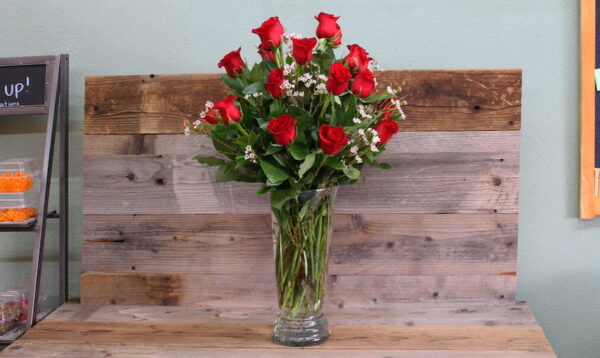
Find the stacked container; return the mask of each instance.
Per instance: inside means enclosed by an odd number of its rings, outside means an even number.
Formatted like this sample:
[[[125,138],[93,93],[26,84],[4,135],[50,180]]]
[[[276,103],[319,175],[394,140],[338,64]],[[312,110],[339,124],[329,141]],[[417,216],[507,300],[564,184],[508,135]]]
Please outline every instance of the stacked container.
[[[21,320],[25,313],[26,303],[23,299],[23,296],[15,290],[0,292],[0,335],[4,334],[12,329]]]
[[[39,175],[39,171],[37,163],[34,159],[11,159],[13,160],[0,161],[0,225],[29,225],[35,222],[37,214],[37,207],[39,199],[38,191]]]

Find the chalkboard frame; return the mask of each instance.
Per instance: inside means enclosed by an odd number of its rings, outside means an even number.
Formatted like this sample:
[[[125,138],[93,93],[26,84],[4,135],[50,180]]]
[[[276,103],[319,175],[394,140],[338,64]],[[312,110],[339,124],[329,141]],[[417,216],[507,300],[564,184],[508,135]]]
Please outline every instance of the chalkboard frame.
[[[51,91],[50,88],[54,75],[55,62],[58,61],[58,56],[36,56],[32,57],[0,58],[0,67],[15,66],[45,65],[46,69],[45,74],[45,82],[44,105],[25,105],[17,107],[0,107],[0,115],[42,114],[47,114],[49,110],[49,104]]]

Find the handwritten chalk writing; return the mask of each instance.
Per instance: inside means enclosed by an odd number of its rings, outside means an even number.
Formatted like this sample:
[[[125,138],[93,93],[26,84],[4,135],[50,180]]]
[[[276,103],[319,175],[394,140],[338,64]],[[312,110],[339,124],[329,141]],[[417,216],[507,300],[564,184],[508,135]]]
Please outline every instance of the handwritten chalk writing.
[[[7,97],[12,97],[13,95],[15,99],[18,99],[21,92],[27,87],[29,87],[29,84],[30,80],[28,75],[25,80],[25,83],[21,83],[21,82],[9,85],[4,85],[4,92]]]
[[[32,106],[39,106],[45,104],[46,88],[46,64],[40,64],[38,65],[20,65],[0,66],[0,108]]]

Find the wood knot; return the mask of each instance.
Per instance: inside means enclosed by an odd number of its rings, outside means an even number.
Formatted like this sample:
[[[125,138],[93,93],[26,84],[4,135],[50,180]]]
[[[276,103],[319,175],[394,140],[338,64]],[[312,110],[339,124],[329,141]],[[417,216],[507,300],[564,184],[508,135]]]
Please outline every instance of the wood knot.
[[[165,180],[163,178],[159,178],[155,180],[156,185],[162,186],[165,185]]]
[[[92,107],[95,112],[96,112],[100,111],[100,107],[101,109],[100,105],[96,104],[95,103]]]
[[[395,245],[395,243],[393,242],[388,242],[386,245],[387,248],[390,249],[394,247]]]
[[[496,186],[500,186],[502,183],[502,181],[500,177],[494,177],[492,181],[493,185]]]
[[[439,295],[439,293],[437,292],[433,292],[432,296],[435,298],[437,298]]]
[[[473,108],[474,111],[479,111],[481,108],[481,106],[479,105],[475,105]]]
[[[135,174],[130,172],[130,173],[127,174],[126,177],[129,181],[131,181],[135,180]]]

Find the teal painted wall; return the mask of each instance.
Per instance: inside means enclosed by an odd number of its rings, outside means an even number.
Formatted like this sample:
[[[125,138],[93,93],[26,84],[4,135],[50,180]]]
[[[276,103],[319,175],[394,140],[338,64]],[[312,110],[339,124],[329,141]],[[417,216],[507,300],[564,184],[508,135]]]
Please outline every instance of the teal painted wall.
[[[257,59],[254,48],[259,42],[249,31],[269,16],[278,15],[289,31],[312,35],[316,22],[312,17],[321,10],[340,15],[345,41],[363,44],[385,69],[524,68],[521,206],[519,250],[519,298],[529,302],[560,357],[572,358],[600,356],[600,243],[600,220],[582,221],[578,219],[578,11],[578,0],[387,0],[383,1],[345,0],[315,2],[291,0],[221,1],[159,1],[3,0],[0,4],[0,57],[71,53],[72,183],[73,281],[78,279],[81,224],[83,76],[88,75],[217,72],[216,64],[223,54],[241,45],[245,56],[252,62]],[[43,120],[36,118],[0,118],[0,159],[18,155],[38,155],[42,144]],[[32,240],[28,236],[0,234],[0,287],[25,281],[29,276],[29,258]],[[49,264],[45,266],[46,292],[55,295],[56,259],[56,246],[53,238],[48,245]],[[51,237],[57,232],[54,222],[50,228]],[[76,295],[79,287],[75,283],[71,292]]]

